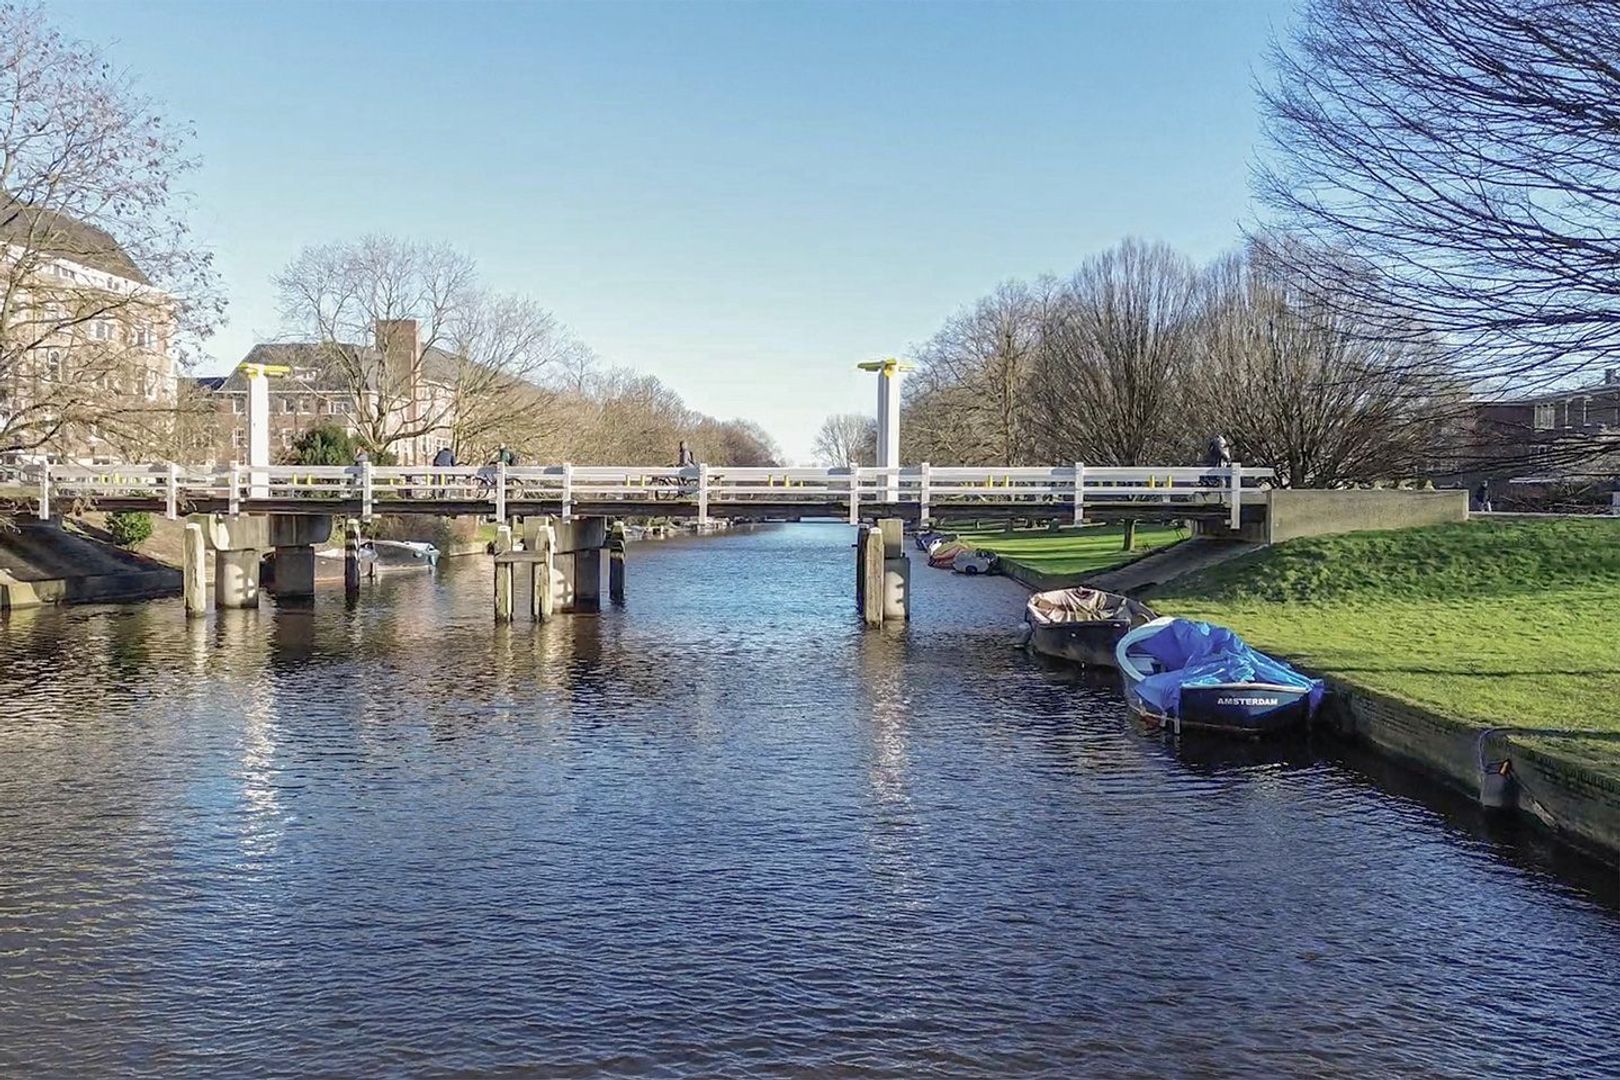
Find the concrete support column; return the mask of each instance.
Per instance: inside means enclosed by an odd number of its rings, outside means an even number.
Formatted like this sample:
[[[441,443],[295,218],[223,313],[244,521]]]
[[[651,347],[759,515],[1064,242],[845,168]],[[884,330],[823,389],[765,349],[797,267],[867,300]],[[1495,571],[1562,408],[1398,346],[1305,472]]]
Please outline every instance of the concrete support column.
[[[292,546],[278,546],[275,550],[275,592],[278,597],[287,598],[313,597],[315,592],[316,559],[314,546],[306,545]]]
[[[626,532],[622,523],[615,523],[608,543],[609,561],[609,595],[611,604],[622,606],[625,602],[626,586]]]
[[[561,564],[571,594],[570,609],[577,612],[600,611],[601,594],[602,553],[606,543],[606,519],[601,517],[578,517],[566,522],[557,523],[557,551],[567,554]]]
[[[496,621],[501,623],[513,621],[513,594],[514,566],[510,561],[501,561],[501,556],[509,554],[513,548],[511,527],[506,524],[498,525],[495,546],[496,561],[494,565],[494,615]]]
[[[215,550],[215,604],[218,609],[244,609],[257,607],[259,602],[259,580],[260,552],[255,549]]]
[[[903,520],[896,518],[879,520],[878,527],[883,543],[882,572],[882,618],[887,621],[909,621],[910,563],[905,551]]]
[[[201,524],[190,522],[185,525],[183,544],[183,591],[185,609],[188,619],[206,616],[207,606],[206,581],[206,559],[207,547],[205,534]]]

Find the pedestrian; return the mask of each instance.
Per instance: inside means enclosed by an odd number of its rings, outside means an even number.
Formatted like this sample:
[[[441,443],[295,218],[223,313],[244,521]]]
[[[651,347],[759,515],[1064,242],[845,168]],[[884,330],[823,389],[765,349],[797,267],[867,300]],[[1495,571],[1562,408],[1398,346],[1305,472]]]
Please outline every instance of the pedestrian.
[[[1204,466],[1211,468],[1221,468],[1231,464],[1231,454],[1223,434],[1215,433],[1208,442],[1205,455]]]
[[[696,459],[688,444],[685,440],[680,440],[678,448],[678,467],[682,469],[696,465]]]
[[[432,463],[435,467],[442,468],[454,467],[457,464],[455,455],[452,449],[448,446],[444,446],[439,449],[433,458]]]
[[[498,465],[514,466],[518,464],[518,457],[503,441],[499,446],[499,448],[493,462]]]
[[[1488,480],[1481,480],[1475,490],[1475,502],[1477,510],[1486,513],[1492,512],[1492,504],[1490,487]]]
[[[357,467],[369,464],[370,460],[369,454],[364,447],[357,447],[354,454],[354,463]]]

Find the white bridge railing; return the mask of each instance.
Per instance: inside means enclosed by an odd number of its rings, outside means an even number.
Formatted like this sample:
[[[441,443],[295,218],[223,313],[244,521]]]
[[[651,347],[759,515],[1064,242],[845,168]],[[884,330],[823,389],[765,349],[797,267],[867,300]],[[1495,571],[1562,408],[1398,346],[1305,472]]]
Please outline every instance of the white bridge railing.
[[[689,466],[408,466],[199,466],[160,463],[96,466],[35,464],[0,473],[0,499],[34,499],[39,517],[49,517],[53,501],[145,500],[172,519],[200,502],[224,503],[231,514],[252,508],[255,502],[299,500],[317,512],[322,502],[359,502],[362,517],[370,518],[377,508],[428,510],[432,503],[488,503],[490,514],[504,519],[508,503],[557,502],[565,519],[581,503],[630,503],[650,514],[673,505],[694,506],[701,521],[716,504],[835,505],[844,507],[852,524],[873,504],[917,507],[920,520],[931,520],[935,509],[970,510],[975,506],[1051,508],[1054,503],[1068,507],[1076,524],[1083,520],[1087,501],[1222,506],[1236,529],[1245,497],[1254,500],[1254,487],[1272,476],[1272,469],[1222,467],[980,467],[820,468]]]

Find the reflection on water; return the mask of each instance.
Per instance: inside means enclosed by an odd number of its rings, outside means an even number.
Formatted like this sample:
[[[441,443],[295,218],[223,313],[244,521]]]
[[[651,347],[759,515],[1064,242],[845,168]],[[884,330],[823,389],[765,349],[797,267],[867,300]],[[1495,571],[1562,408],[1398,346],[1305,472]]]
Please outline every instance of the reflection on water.
[[[308,607],[225,613],[188,626],[177,603],[13,614],[0,639],[0,1075],[516,1074],[981,1076],[1052,1075],[1614,1075],[1620,1071],[1620,930],[1613,877],[1388,766],[1303,742],[1275,747],[1164,741],[1131,728],[1110,685],[1042,665],[1009,648],[1022,597],[1014,585],[919,570],[913,623],[864,633],[853,613],[848,529],[805,525],[708,540],[632,547],[629,608],[544,625],[493,626],[487,562],[453,562],[440,577],[384,577],[349,609],[337,589]]]

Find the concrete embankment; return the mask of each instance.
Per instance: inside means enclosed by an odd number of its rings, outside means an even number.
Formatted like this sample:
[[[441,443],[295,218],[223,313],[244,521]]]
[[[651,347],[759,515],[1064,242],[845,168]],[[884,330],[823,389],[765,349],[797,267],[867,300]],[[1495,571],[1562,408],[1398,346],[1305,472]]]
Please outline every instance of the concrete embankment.
[[[1326,680],[1331,691],[1319,728],[1374,750],[1488,806],[1538,822],[1572,844],[1610,863],[1620,863],[1620,719],[1614,708],[1620,677],[1615,650],[1620,594],[1620,526],[1588,521],[1456,524],[1301,539],[1272,547],[1200,552],[1173,548],[1120,568],[1088,575],[1086,585],[1140,594],[1161,611],[1230,625],[1255,644]]]
[[[65,529],[57,522],[24,522],[13,531],[0,532],[0,611],[58,603],[115,602],[177,595],[183,585],[179,569],[95,538]]]

